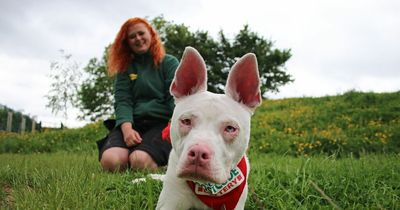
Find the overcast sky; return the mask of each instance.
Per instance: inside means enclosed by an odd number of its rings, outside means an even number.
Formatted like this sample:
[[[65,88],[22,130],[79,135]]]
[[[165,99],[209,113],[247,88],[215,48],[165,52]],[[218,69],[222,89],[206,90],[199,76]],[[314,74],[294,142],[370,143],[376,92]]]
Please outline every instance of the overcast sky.
[[[105,46],[112,42],[122,23],[129,18],[136,16],[153,18],[162,14],[166,20],[179,24],[185,24],[193,31],[200,30],[207,31],[214,37],[221,29],[231,38],[246,24],[261,36],[274,42],[274,47],[281,49],[291,49],[292,57],[286,64],[287,71],[296,81],[281,88],[281,92],[270,96],[272,98],[336,95],[351,90],[382,92],[400,91],[400,0],[338,0],[332,1],[310,0],[299,1],[295,0],[248,0],[244,1],[226,0],[146,0],[142,1],[126,0],[121,1],[91,0],[87,1],[77,0],[1,0],[0,5],[0,103],[14,109],[35,117],[46,125],[58,125],[62,120],[68,127],[76,127],[85,124],[75,120],[76,111],[71,111],[67,120],[60,116],[54,116],[46,106],[47,102],[45,96],[50,89],[50,62],[60,60],[59,50],[62,49],[71,54],[81,67],[85,66],[90,58],[101,56]]]

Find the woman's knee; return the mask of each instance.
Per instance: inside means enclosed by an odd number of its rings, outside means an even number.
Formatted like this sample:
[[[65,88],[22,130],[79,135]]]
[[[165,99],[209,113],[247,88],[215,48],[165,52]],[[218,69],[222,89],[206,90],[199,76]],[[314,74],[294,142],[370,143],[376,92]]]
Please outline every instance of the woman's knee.
[[[130,165],[132,169],[151,169],[149,170],[157,169],[158,166],[151,156],[146,152],[139,150],[135,150],[137,151],[132,152],[130,156],[129,157],[130,161]]]
[[[103,153],[100,161],[102,166],[104,170],[113,171],[118,171],[126,169],[127,166],[129,162],[128,155],[129,153],[127,149],[121,148],[112,148],[105,150]]]

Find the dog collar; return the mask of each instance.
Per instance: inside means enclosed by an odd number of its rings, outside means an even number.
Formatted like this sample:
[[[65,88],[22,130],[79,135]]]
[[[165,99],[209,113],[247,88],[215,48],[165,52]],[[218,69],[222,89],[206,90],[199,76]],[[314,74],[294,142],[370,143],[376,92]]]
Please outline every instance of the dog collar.
[[[244,189],[247,182],[247,162],[245,157],[243,156],[235,168],[230,171],[230,178],[225,182],[221,184],[207,183],[200,183],[191,181],[187,181],[188,185],[196,196],[205,204],[211,208],[215,210],[219,210],[223,209],[230,210],[235,208],[242,194]]]

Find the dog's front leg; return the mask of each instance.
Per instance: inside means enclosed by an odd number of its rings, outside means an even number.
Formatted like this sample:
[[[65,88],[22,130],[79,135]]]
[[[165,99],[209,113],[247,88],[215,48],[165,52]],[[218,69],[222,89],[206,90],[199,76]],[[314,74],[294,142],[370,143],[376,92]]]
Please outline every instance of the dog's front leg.
[[[192,207],[193,199],[192,193],[188,187],[185,180],[178,178],[176,174],[176,166],[178,159],[172,150],[169,159],[169,163],[163,184],[163,188],[160,194],[157,205],[156,210],[186,210]]]
[[[248,192],[248,185],[246,182],[246,185],[244,189],[243,190],[242,195],[241,195],[237,204],[235,208],[235,210],[243,210],[245,206],[246,201]]]
[[[179,209],[185,210],[190,209],[192,205],[190,201],[192,199],[187,199],[187,195],[191,193],[192,192],[186,192],[181,188],[183,187],[176,186],[174,187],[172,185],[165,183],[170,180],[165,180],[164,186],[157,203],[157,210],[181,210]]]

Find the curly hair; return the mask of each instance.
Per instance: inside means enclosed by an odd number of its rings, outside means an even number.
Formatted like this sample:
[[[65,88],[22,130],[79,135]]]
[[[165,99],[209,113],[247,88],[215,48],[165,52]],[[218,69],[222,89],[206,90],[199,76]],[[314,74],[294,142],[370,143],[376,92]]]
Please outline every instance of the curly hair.
[[[133,54],[128,44],[127,35],[129,27],[139,23],[143,23],[149,31],[152,37],[150,46],[149,50],[153,58],[154,66],[158,67],[162,61],[165,55],[165,50],[160,38],[156,30],[152,27],[148,21],[142,18],[135,17],[127,20],[121,27],[113,43],[109,49],[108,54],[108,64],[107,62],[109,76],[114,74],[126,71],[127,67],[134,59]]]

